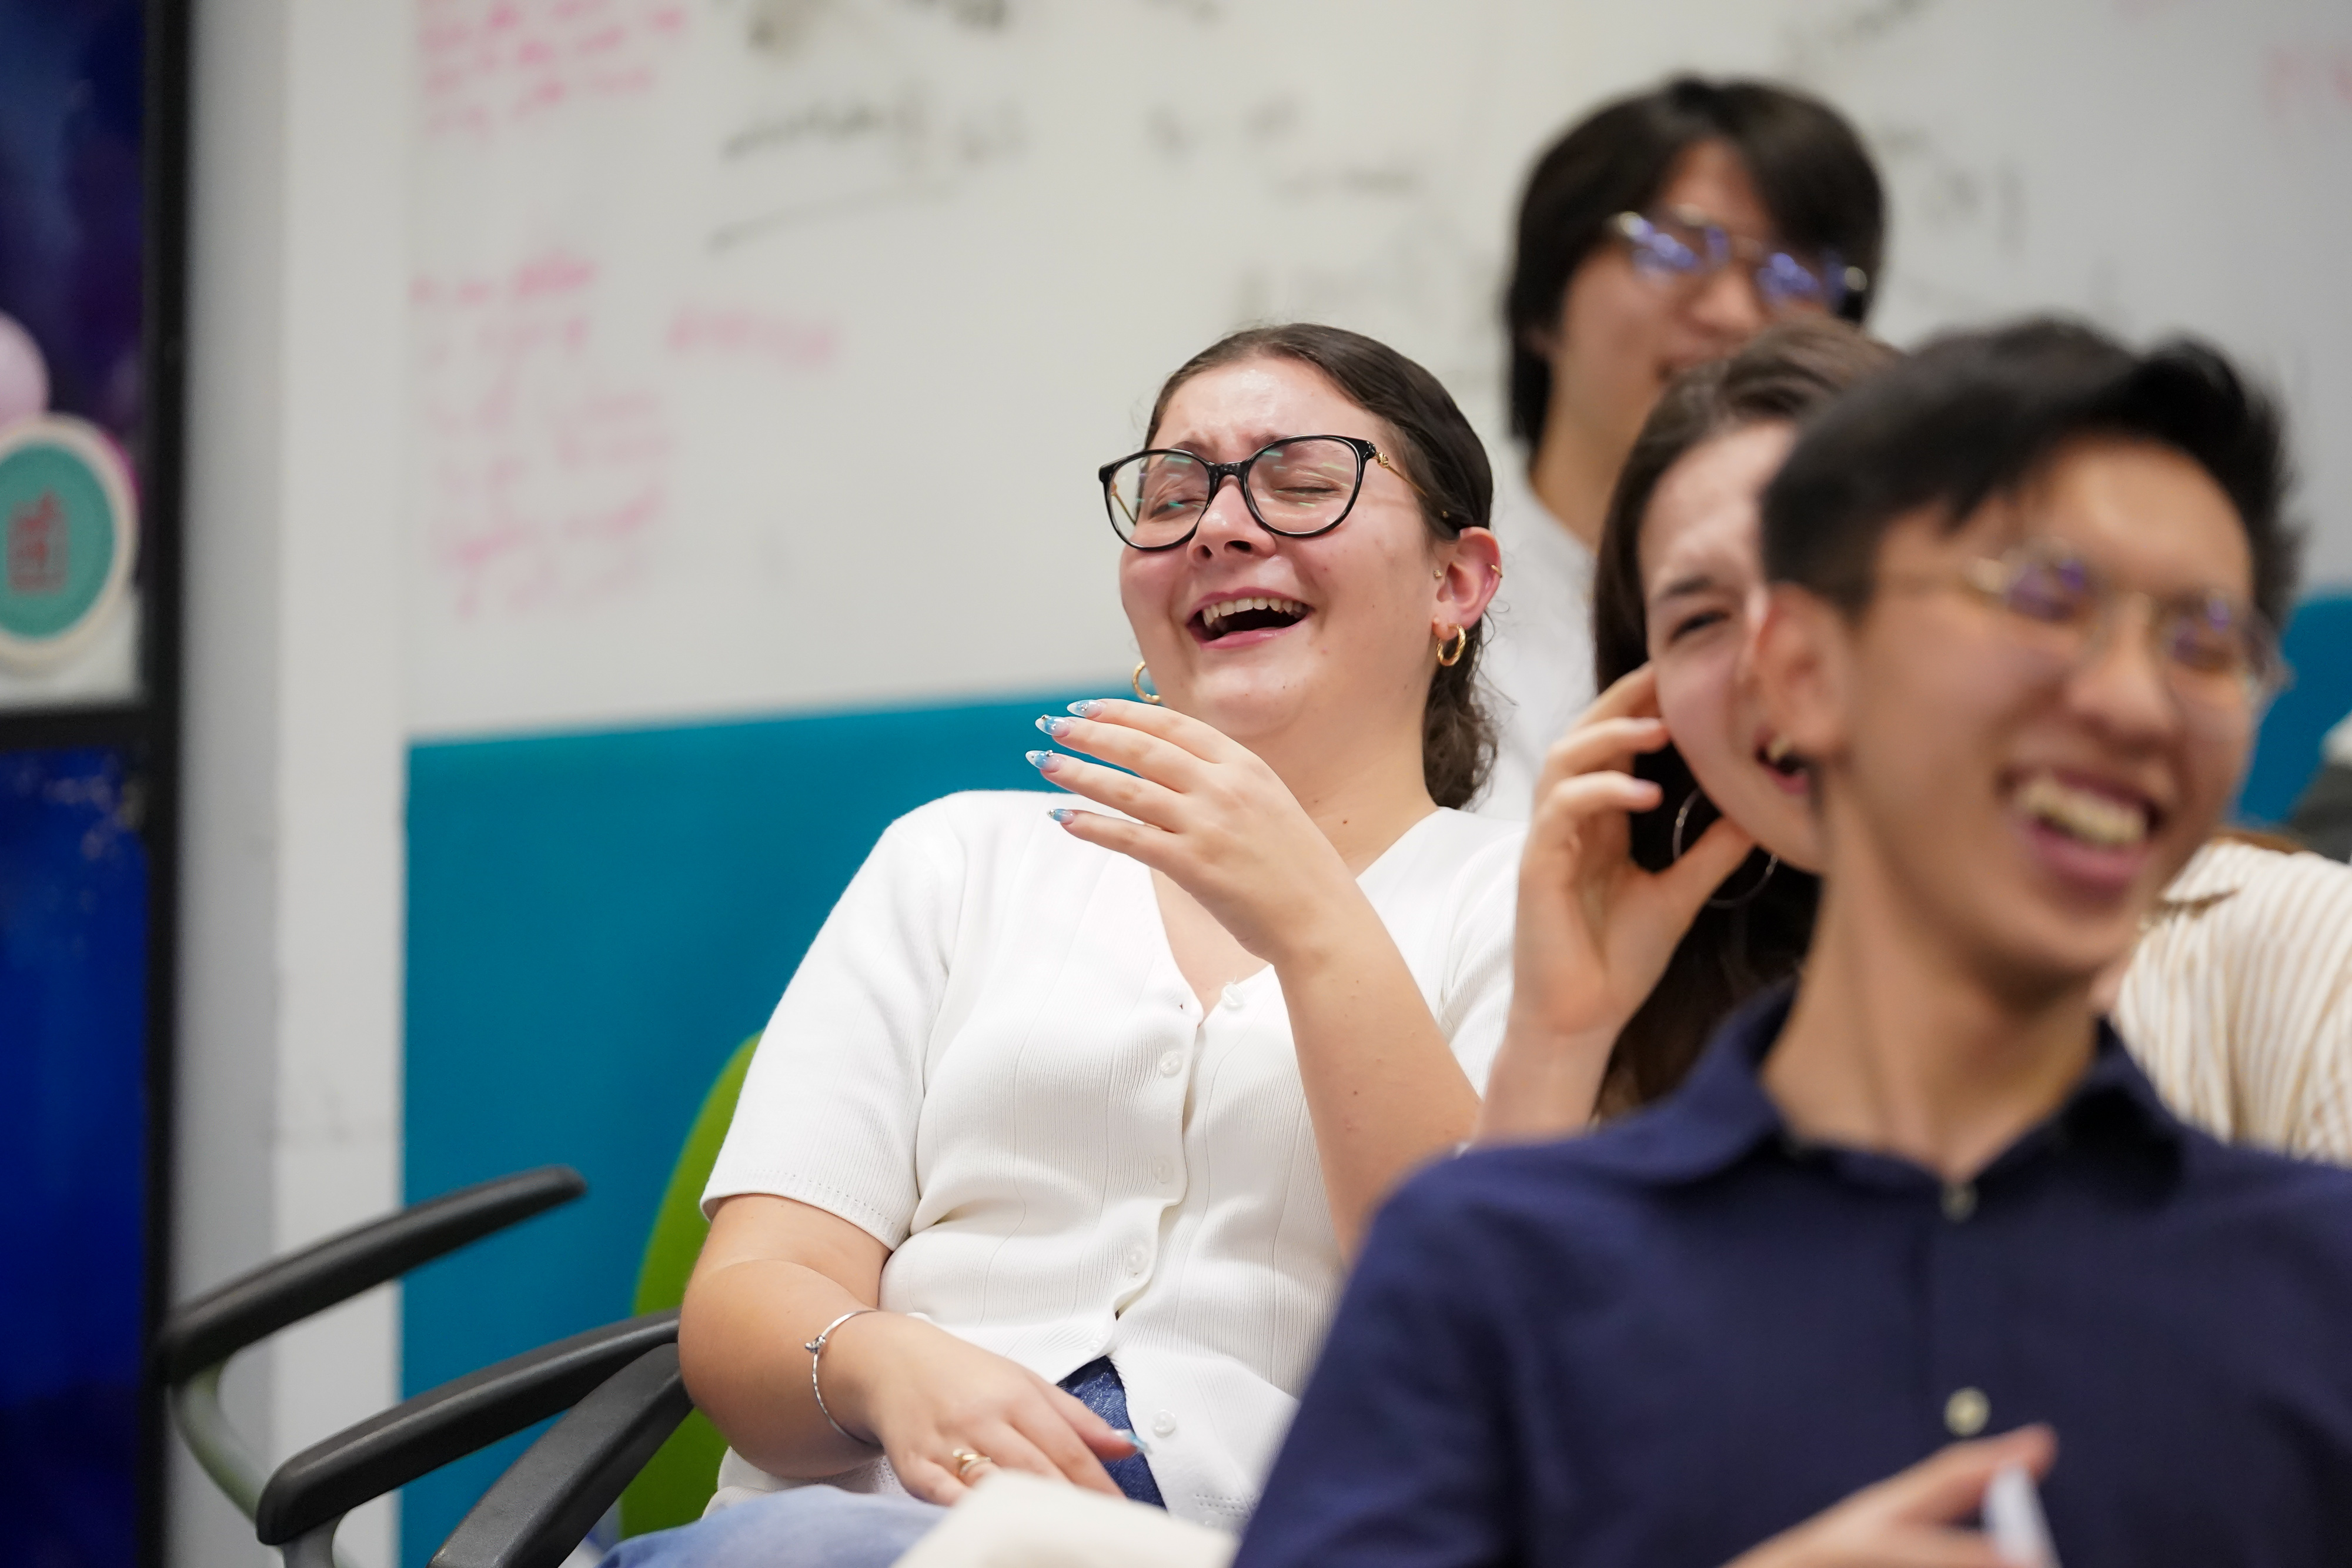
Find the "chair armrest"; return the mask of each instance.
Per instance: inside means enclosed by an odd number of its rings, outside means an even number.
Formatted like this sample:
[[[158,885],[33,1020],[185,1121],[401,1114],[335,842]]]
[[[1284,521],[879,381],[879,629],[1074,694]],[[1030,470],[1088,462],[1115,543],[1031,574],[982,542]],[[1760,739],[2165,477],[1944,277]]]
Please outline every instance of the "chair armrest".
[[[678,1313],[674,1309],[591,1330],[452,1380],[341,1432],[289,1458],[271,1476],[257,1502],[257,1534],[264,1544],[280,1545],[332,1523],[352,1509],[572,1406],[618,1372],[658,1347],[674,1347]]]
[[[575,1170],[554,1165],[463,1188],[331,1236],[303,1249],[270,1261],[173,1309],[154,1340],[152,1364],[162,1383],[174,1386],[279,1330],[477,1239],[581,1196],[587,1185]]]
[[[675,1343],[648,1352],[582,1400],[520,1457],[476,1504],[432,1558],[429,1568],[558,1568],[694,1406],[684,1384]]]

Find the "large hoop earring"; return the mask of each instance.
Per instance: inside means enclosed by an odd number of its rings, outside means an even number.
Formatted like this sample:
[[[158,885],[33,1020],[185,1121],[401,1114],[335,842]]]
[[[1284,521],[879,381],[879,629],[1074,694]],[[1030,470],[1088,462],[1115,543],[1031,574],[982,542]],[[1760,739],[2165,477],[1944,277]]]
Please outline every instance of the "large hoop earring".
[[[1437,663],[1444,667],[1452,667],[1457,664],[1466,651],[1467,628],[1457,626],[1441,644],[1437,655]]]
[[[1766,870],[1755,885],[1743,894],[1727,899],[1711,895],[1706,902],[1706,907],[1727,909],[1741,907],[1757,898],[1771,879],[1780,862],[1776,852],[1768,859]],[[1695,787],[1686,796],[1675,818],[1671,840],[1672,860],[1678,862],[1684,852],[1682,841],[1692,808],[1701,792]]]
[[[1155,691],[1147,691],[1142,683],[1148,672],[1147,662],[1139,659],[1131,675],[1131,686],[1138,700],[1154,706],[1162,706],[1163,698]]]

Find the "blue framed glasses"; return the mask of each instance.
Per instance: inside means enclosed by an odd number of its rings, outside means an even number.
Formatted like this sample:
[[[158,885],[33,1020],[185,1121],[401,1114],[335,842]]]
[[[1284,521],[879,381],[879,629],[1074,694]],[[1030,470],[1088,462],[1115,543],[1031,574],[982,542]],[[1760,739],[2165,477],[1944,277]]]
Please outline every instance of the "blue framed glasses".
[[[1846,265],[1834,250],[1810,256],[1770,247],[1759,241],[1732,234],[1696,211],[1673,209],[1654,214],[1620,213],[1611,225],[1614,233],[1627,244],[1636,272],[1661,284],[1696,287],[1736,263],[1747,267],[1759,300],[1773,317],[1812,311],[1835,314],[1852,298],[1867,291],[1870,279],[1864,268]]]

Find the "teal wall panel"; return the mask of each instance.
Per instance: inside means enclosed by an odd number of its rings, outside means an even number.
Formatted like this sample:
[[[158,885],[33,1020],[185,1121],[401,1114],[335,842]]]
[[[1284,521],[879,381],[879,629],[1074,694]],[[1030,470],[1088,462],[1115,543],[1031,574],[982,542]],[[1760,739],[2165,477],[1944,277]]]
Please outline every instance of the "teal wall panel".
[[[2325,733],[2352,711],[2352,591],[2337,589],[2309,598],[2295,609],[2282,637],[2282,651],[2294,677],[2266,715],[2236,809],[2239,820],[2259,825],[2272,825],[2290,816],[2318,767]]]
[[[403,1381],[410,1392],[628,1312],[642,1247],[671,1165],[703,1093],[735,1044],[761,1025],[825,914],[887,822],[920,803],[962,788],[1037,788],[1022,753],[1038,741],[1031,721],[1083,692],[983,706],[832,714],[711,726],[418,745],[409,760],[404,1188],[411,1201],[537,1163],[568,1162],[589,1178],[587,1198],[411,1276],[404,1297]],[[519,1440],[410,1487],[403,1500],[402,1562],[417,1566],[519,1447]]]

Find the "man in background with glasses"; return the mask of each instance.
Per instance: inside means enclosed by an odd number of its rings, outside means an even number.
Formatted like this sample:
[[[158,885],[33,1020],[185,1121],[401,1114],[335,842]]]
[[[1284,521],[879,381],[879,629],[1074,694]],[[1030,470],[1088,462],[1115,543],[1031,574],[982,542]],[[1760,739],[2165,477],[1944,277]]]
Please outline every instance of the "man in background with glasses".
[[[1822,903],[1801,978],[1732,1018],[1676,1096],[1576,1140],[1468,1155],[1416,1177],[1378,1220],[1236,1565],[1574,1563],[1580,1568],[1831,1568],[1831,1564],[2331,1568],[2352,1554],[2352,1172],[2221,1144],[2173,1118],[2097,1012],[2094,987],[2227,807],[2278,669],[2270,630],[2288,599],[2293,566],[2277,418],[2215,354],[2186,345],[2137,356],[2084,329],[2042,322],[1943,340],[1852,392],[1810,426],[1765,496],[1762,533],[1774,596],[1753,656],[1769,720],[1808,762],[1825,849]]]
[[[1828,105],[1769,82],[1681,78],[1604,106],[1572,127],[1538,159],[1523,194],[1503,313],[1510,341],[1507,386],[1511,434],[1525,451],[1499,457],[1493,524],[1510,575],[1486,622],[1485,676],[1498,697],[1496,760],[1481,811],[1524,821],[1547,749],[1570,727],[1592,697],[1591,567],[1611,492],[1636,434],[1667,382],[1685,368],[1732,353],[1771,320],[1815,313],[1863,320],[1880,258],[1884,204],[1879,178],[1855,131]]]

